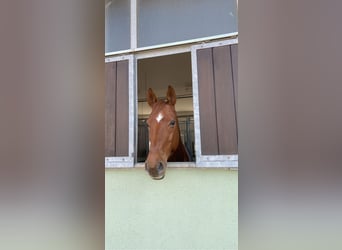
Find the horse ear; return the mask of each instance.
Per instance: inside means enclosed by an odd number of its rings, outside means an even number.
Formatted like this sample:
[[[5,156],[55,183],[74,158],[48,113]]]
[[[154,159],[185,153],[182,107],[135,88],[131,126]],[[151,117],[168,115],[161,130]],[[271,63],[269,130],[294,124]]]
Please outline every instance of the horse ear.
[[[175,91],[173,87],[169,85],[168,87],[167,94],[167,99],[170,104],[175,105],[176,101],[176,95]]]
[[[157,98],[152,89],[150,87],[147,92],[147,101],[150,107],[152,107],[154,103],[158,102],[157,101]]]

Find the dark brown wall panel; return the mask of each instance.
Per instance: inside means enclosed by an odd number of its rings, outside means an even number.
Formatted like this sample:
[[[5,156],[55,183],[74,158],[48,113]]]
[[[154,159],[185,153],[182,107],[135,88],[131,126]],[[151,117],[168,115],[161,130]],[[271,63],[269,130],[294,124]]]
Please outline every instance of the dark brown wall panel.
[[[115,98],[116,94],[116,62],[105,63],[105,80],[106,78],[105,87],[105,156],[107,157],[115,155],[115,130],[116,132],[115,123],[116,102]]]
[[[116,114],[116,156],[128,156],[128,145],[129,123],[129,97],[128,92],[129,94],[128,73],[128,60],[126,60],[117,62],[117,90],[116,103],[117,107]]]
[[[218,144],[217,140],[218,136],[217,132],[215,100],[214,77],[212,55],[212,48],[206,49],[199,49],[197,52],[198,80],[199,94],[200,125],[201,133],[201,146],[203,155],[218,155]]]
[[[219,153],[220,155],[233,154],[237,153],[237,145],[236,128],[235,113],[234,94],[233,81],[231,59],[229,46],[221,46],[213,48],[214,77],[215,81],[216,109],[217,117],[218,143]]]
[[[106,85],[106,90],[105,125],[105,157],[128,156],[128,137],[129,115],[128,108],[129,102],[128,95],[129,91],[128,86],[128,60],[123,61],[105,63]]]
[[[200,124],[201,132],[201,139],[202,155],[226,155],[238,153],[237,144],[238,139],[237,134],[236,108],[237,94],[237,45],[231,46],[228,45],[205,49],[199,49],[197,52],[197,63],[199,91]]]

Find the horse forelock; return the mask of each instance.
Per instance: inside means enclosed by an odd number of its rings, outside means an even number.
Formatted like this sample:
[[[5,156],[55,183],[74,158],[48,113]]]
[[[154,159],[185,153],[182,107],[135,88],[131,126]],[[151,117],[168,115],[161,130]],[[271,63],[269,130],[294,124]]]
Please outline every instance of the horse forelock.
[[[152,109],[152,111],[150,115],[151,118],[155,117],[156,119],[160,113],[163,117],[164,118],[168,118],[173,119],[177,117],[177,115],[174,106],[168,103],[161,100],[159,100],[159,101],[155,103]]]

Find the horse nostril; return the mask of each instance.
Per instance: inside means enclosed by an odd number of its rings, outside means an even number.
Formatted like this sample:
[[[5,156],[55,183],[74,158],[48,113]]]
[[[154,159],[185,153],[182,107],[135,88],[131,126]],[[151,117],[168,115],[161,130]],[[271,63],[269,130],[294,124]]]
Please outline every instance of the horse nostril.
[[[159,162],[159,163],[158,167],[157,167],[159,171],[161,171],[165,168],[164,167],[162,163],[163,162]]]

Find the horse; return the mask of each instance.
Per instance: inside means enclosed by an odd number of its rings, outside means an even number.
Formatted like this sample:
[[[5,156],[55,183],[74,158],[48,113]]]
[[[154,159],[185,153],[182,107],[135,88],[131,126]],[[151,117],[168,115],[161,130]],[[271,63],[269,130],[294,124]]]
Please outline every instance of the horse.
[[[165,100],[159,100],[151,88],[148,89],[147,94],[147,101],[152,110],[146,122],[149,130],[149,152],[145,164],[145,169],[153,179],[160,180],[164,178],[167,166],[167,162],[180,162],[189,161],[190,158],[186,149],[181,139],[181,135],[177,115],[175,108],[176,98],[176,94],[174,88],[169,84]]]

